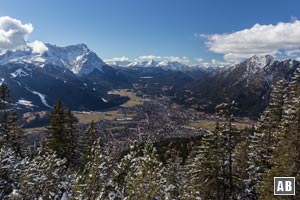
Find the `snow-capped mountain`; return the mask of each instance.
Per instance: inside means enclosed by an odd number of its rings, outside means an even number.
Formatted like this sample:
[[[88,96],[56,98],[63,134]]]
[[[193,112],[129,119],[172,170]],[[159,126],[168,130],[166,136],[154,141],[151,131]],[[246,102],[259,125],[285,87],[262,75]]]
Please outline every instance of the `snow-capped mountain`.
[[[153,67],[153,68],[157,67],[161,68],[165,70],[180,71],[190,71],[199,70],[204,70],[206,69],[202,67],[197,65],[190,66],[176,61],[170,61],[166,60],[160,61],[155,60],[151,59],[153,60],[139,61],[132,61],[134,62],[126,61],[108,61],[107,64],[116,67],[130,67],[134,68],[143,67],[141,68],[149,67]]]
[[[297,68],[300,68],[300,62],[292,59],[280,61],[269,55],[265,56],[254,56],[240,63],[220,68],[207,76],[202,77],[200,80],[196,81],[189,87],[199,101],[195,104],[199,105],[208,110],[214,110],[214,107],[219,103],[224,102],[228,98],[237,102],[241,111],[249,112],[246,115],[256,115],[264,109],[268,102],[270,93],[272,87],[278,80],[283,79],[289,80],[292,75]],[[203,102],[212,102],[208,105],[203,105]]]
[[[71,45],[64,47],[60,47],[50,44],[46,44],[47,50],[42,53],[35,53],[31,48],[21,50],[1,52],[3,53],[0,56],[0,65],[4,65],[8,63],[24,63],[33,64],[39,67],[43,67],[47,64],[58,66],[69,70],[76,75],[80,76],[85,75],[90,73],[96,69],[102,72],[102,69],[106,64],[93,52],[84,44]]]
[[[272,56],[271,55],[259,56],[254,55],[254,56],[249,59],[246,60],[246,63],[250,66],[254,68],[262,68],[268,65],[271,65],[275,60],[276,59]]]
[[[30,107],[30,109],[39,110],[48,109],[52,107],[58,99],[61,99],[67,107],[76,110],[96,110],[113,107],[124,101],[124,99],[107,95],[107,92],[113,88],[125,86],[128,82],[126,78],[115,69],[106,64],[93,52],[84,44],[73,45],[65,47],[59,47],[50,44],[46,44],[47,50],[39,54],[31,49],[28,49],[0,52],[0,84],[4,83],[8,85],[12,93],[12,97],[21,106]]]

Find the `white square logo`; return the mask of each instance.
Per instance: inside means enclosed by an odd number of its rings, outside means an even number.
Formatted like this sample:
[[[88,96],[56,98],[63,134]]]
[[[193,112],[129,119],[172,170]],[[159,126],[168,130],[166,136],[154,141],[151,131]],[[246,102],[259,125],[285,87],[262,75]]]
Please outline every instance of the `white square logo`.
[[[295,177],[274,177],[274,195],[295,195]]]

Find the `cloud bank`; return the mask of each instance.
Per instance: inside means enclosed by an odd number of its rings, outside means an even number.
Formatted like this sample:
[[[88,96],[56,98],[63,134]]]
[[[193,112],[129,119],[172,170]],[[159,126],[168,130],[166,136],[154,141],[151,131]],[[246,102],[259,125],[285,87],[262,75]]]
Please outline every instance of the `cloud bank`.
[[[103,60],[106,62],[114,62],[121,61],[119,62],[129,61],[129,58],[124,56],[120,57],[116,57],[109,59]]]
[[[180,57],[176,56],[164,56],[148,55],[142,55],[144,56],[140,56],[136,59],[133,59],[137,61],[154,60],[163,61],[178,62],[186,64],[189,64],[190,62],[189,58],[185,56]]]
[[[29,42],[28,39],[29,34],[33,31],[33,27],[32,24],[28,23],[22,23],[21,21],[7,16],[2,16],[4,17],[0,17],[0,50],[12,50],[25,49],[29,48],[32,49],[33,53],[42,53],[48,50],[48,49],[43,42],[37,41]]]
[[[225,61],[230,62],[234,62],[239,61],[243,59],[248,58],[254,55],[267,55],[265,54],[275,55],[282,51],[287,54],[289,52],[298,53],[298,49],[300,48],[300,21],[296,19],[291,22],[285,23],[281,22],[275,25],[264,25],[256,24],[252,27],[248,29],[241,30],[236,32],[223,34],[199,35],[207,39],[206,45],[211,52],[217,53],[224,54]]]
[[[145,56],[140,56],[139,55],[138,60],[158,60],[162,58],[161,56],[149,55],[143,55]]]

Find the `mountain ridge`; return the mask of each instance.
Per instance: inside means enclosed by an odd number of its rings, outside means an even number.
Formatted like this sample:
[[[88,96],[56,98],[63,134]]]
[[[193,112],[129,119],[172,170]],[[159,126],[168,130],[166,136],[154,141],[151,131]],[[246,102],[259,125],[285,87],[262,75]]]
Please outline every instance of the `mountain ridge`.
[[[273,86],[278,80],[283,79],[289,80],[297,68],[300,68],[300,62],[296,60],[277,60],[271,56],[267,55],[263,57],[254,56],[239,63],[219,68],[213,72],[204,76],[190,84],[186,86],[182,89],[177,91],[176,95],[181,103],[195,107],[200,110],[211,112],[213,112],[216,105],[220,103],[225,102],[229,99],[234,100],[240,105],[240,115],[249,115],[253,117],[257,116],[264,110],[269,100],[269,96]],[[181,96],[190,96],[192,100],[184,100]]]
[[[2,52],[0,56],[0,65],[4,65],[8,63],[24,63],[35,64],[36,66],[43,67],[47,64],[50,64],[64,68],[65,68],[71,71],[75,74],[79,76],[85,75],[91,73],[95,69],[102,71],[102,67],[106,65],[99,57],[84,44],[71,45],[63,47],[61,47],[47,43],[44,45],[48,48],[44,52],[40,53],[35,52],[30,48],[18,50]]]
[[[157,68],[161,68],[165,70],[180,71],[186,72],[189,71],[203,70],[204,71],[208,70],[212,67],[208,67],[208,68],[198,65],[189,65],[176,61],[161,60],[157,60],[151,59],[152,60],[132,61],[106,61],[107,64],[112,66],[115,67],[135,68],[142,67],[140,68],[150,67]]]
[[[115,69],[107,65],[93,52],[84,44],[71,45],[66,47],[60,47],[46,43],[48,50],[41,53],[34,52],[32,49],[26,49],[2,52],[0,56],[0,72],[1,84],[6,83],[11,89],[12,95],[16,102],[25,102],[24,106],[28,109],[37,110],[49,109],[55,104],[56,100],[61,99],[69,108],[77,110],[98,110],[105,109],[116,106],[124,102],[126,98],[106,94],[110,90],[117,87],[123,87],[129,84],[127,79]]]

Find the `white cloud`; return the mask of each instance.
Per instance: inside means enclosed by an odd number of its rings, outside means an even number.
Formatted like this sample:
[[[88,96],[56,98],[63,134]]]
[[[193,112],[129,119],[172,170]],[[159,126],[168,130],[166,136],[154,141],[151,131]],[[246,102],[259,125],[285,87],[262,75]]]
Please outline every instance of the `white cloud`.
[[[186,64],[190,63],[190,60],[185,56],[181,57],[173,56],[165,56],[164,59],[165,59],[172,62],[178,62]]]
[[[211,62],[212,66],[224,66],[230,64],[227,62],[219,61],[215,59],[212,59]]]
[[[291,56],[297,56],[298,55],[299,57],[300,53],[300,49],[294,49],[290,50],[286,50],[285,53],[286,55]]]
[[[201,63],[203,67],[207,68],[212,66],[212,64],[208,62],[203,62],[205,63]]]
[[[33,53],[37,53],[41,54],[49,50],[48,49],[47,47],[43,42],[39,41],[36,40],[36,41],[29,43],[28,44],[28,45],[32,50]]]
[[[211,67],[218,67],[225,66],[231,64],[228,62],[221,61],[214,59],[213,59],[209,62],[200,62],[200,64],[201,66],[206,68]]]
[[[281,50],[291,50],[300,48],[300,21],[295,19],[294,21],[286,23],[281,22],[275,25],[265,25],[255,24],[252,28],[230,33],[221,34],[203,35],[199,36],[204,37],[208,40],[206,44],[210,51],[218,53],[224,54],[225,61],[232,62],[239,61],[242,59],[248,58],[254,55],[263,55],[268,54],[275,55]]]
[[[158,60],[162,58],[161,56],[149,55],[145,55],[143,56],[139,56],[138,59],[141,60]]]
[[[0,17],[0,49],[16,49],[25,47],[27,43],[26,41],[28,36],[33,30],[32,24],[22,24],[22,22],[18,20],[10,18],[11,17],[5,16],[4,17]]]
[[[190,62],[189,58],[185,56],[180,57],[176,56],[164,56],[148,55],[143,55],[145,56],[140,56],[136,59],[133,60],[138,61],[146,61],[150,60],[163,61],[178,62],[186,64],[189,64]]]
[[[196,61],[200,63],[201,63],[205,60],[202,58],[195,58]]]
[[[106,59],[103,61],[108,62],[115,62],[122,61],[120,62],[129,61],[129,58],[124,56],[120,57],[115,57],[110,59]]]
[[[39,41],[29,42],[27,38],[28,38],[29,34],[33,31],[33,27],[31,23],[22,23],[20,20],[14,19],[8,16],[2,16],[4,17],[0,17],[0,50],[11,50],[22,49],[31,48],[34,53],[43,53],[41,52],[47,51],[47,47],[41,42]]]

